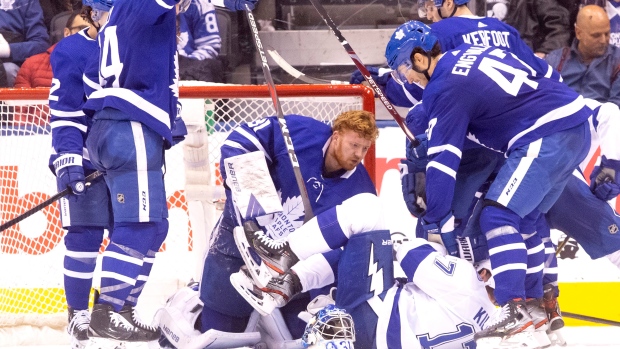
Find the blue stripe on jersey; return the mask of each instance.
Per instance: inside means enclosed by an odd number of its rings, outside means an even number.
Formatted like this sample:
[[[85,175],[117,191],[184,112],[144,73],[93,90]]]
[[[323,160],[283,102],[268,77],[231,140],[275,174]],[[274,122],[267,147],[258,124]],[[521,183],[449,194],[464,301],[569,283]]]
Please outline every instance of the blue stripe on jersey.
[[[402,289],[400,286],[396,291],[393,302],[392,301],[393,306],[391,312],[386,335],[386,343],[388,348],[393,349],[402,349],[401,338],[401,326],[399,306],[399,302]]]
[[[401,267],[405,273],[409,282],[413,282],[413,278],[417,269],[422,261],[430,254],[437,251],[433,247],[427,244],[423,244],[412,249],[410,249],[400,262]]]

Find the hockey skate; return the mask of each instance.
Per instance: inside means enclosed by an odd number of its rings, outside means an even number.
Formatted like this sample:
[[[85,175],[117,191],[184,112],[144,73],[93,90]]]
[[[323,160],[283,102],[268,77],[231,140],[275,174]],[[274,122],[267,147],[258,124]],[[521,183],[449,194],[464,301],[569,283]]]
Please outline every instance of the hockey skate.
[[[100,337],[118,341],[137,342],[145,342],[153,340],[153,334],[135,326],[119,313],[115,312],[112,305],[100,303],[94,305],[92,313],[90,325],[88,333],[90,337]]]
[[[135,327],[140,330],[145,341],[155,341],[160,338],[161,334],[158,328],[148,325],[141,321],[139,316],[136,311],[135,307],[130,305],[124,305],[119,314]]]
[[[526,300],[526,308],[532,319],[534,328],[534,337],[538,343],[538,346],[542,348],[548,347],[552,344],[547,334],[548,326],[548,320],[547,315],[544,308],[542,299],[536,299],[532,298]]]
[[[242,267],[239,272],[235,273],[230,276],[230,280],[234,288],[262,315],[268,315],[277,307],[281,307],[288,303],[293,297],[302,291],[302,286],[298,276],[293,271],[288,271],[277,277],[272,278],[269,282],[266,287],[262,288],[257,285],[250,274],[247,268]]]
[[[68,312],[68,324],[67,331],[71,337],[70,340],[72,349],[83,349],[89,343],[88,331],[90,320],[90,314],[88,310],[75,310],[69,307]]]
[[[484,347],[500,347],[505,348],[530,347],[532,348],[539,347],[538,342],[534,337],[534,331],[533,320],[528,311],[524,300],[520,299],[510,300],[510,301],[496,310],[489,322],[488,326],[480,332],[475,333],[474,340],[480,345]]]
[[[299,260],[291,250],[287,242],[281,242],[272,239],[260,229],[256,223],[252,221],[248,221],[241,227],[236,227],[233,232],[235,241],[238,248],[251,276],[259,287],[265,288],[272,278],[283,274]]]
[[[544,289],[543,304],[549,323],[547,333],[552,345],[566,346],[566,342],[562,335],[561,330],[564,326],[564,322],[561,313],[555,292],[555,287],[552,285],[545,285]]]

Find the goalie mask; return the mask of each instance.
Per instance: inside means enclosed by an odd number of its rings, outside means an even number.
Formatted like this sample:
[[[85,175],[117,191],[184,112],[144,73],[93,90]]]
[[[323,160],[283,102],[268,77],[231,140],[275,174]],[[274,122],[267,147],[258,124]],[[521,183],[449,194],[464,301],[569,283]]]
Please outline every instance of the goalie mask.
[[[422,22],[416,21],[408,21],[397,28],[391,37],[386,48],[385,54],[389,67],[393,70],[392,74],[394,79],[401,83],[408,82],[406,75],[407,71],[414,68],[411,59],[411,54],[416,47],[420,47],[425,52],[429,53],[437,41],[437,39],[431,32],[431,28]]]
[[[302,337],[302,341],[305,348],[312,349],[324,348],[327,349],[354,349],[355,333],[352,316],[343,309],[339,308],[332,304],[329,304],[312,317],[308,323]]]

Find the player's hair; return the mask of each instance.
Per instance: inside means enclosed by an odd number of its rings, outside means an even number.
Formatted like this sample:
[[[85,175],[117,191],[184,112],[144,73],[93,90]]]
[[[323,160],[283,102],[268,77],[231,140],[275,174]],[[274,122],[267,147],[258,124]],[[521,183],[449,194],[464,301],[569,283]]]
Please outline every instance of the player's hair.
[[[421,47],[415,47],[412,52],[410,56],[411,61],[413,62],[414,60],[414,56],[417,52],[423,55],[429,55],[431,58],[440,55],[442,52],[441,47],[439,43],[439,41],[437,41],[429,52],[423,51],[425,50]]]
[[[351,130],[357,133],[364,138],[369,139],[374,142],[377,138],[379,133],[375,120],[375,116],[373,113],[363,110],[355,110],[353,111],[347,111],[340,114],[337,117],[334,121],[332,127],[332,131],[338,131]]]
[[[73,27],[73,23],[75,19],[78,15],[81,15],[82,11],[80,10],[73,10],[66,21],[65,28],[70,29]]]

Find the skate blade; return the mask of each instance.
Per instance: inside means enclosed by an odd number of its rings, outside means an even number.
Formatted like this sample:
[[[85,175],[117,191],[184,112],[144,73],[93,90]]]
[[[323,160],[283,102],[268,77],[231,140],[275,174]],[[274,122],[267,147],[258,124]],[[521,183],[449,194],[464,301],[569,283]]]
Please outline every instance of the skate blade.
[[[99,337],[90,337],[88,345],[87,344],[86,349],[127,349],[125,342],[112,339],[105,338]]]
[[[246,265],[255,283],[261,288],[266,287],[269,282],[277,273],[270,268],[260,259],[251,246],[242,227],[235,227],[233,233],[235,242]]]
[[[477,349],[513,349],[536,348],[540,348],[539,342],[536,337],[534,331],[524,331],[508,337],[487,337],[476,339]]]
[[[256,285],[254,284],[252,279],[248,278],[246,274],[242,271],[231,274],[230,281],[233,286],[242,297],[256,310],[263,316],[271,314],[276,307],[276,301],[267,293],[255,288]]]
[[[555,331],[549,331],[547,334],[552,346],[560,346],[562,347],[567,346],[566,340],[564,338],[561,332],[561,329],[559,329]]]

